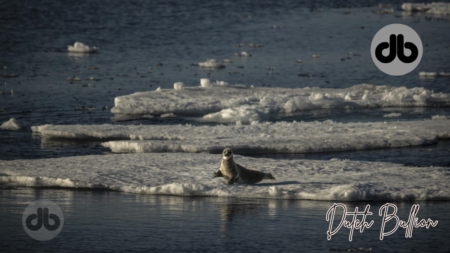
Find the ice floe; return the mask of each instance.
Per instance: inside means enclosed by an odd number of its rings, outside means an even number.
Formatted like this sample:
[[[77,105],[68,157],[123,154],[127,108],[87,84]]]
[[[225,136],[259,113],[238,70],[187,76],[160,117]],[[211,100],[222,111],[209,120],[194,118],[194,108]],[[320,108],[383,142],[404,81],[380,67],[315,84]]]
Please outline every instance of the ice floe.
[[[450,94],[444,93],[438,93],[422,88],[413,88],[409,89],[405,87],[378,86],[367,84],[357,85],[344,89],[312,88],[299,88],[295,89],[279,88],[252,88],[241,85],[234,85],[218,81],[213,83],[207,78],[201,80],[201,87],[187,87],[181,92],[176,92],[172,89],[159,89],[157,91],[140,92],[115,98],[115,105],[110,111],[117,114],[126,114],[143,115],[147,114],[156,115],[171,113],[182,116],[204,116],[212,113],[216,113],[226,109],[232,109],[236,111],[244,111],[250,108],[260,108],[266,106],[278,107],[281,114],[293,113],[299,111],[319,109],[349,108],[384,107],[412,107],[435,106],[450,106]],[[230,117],[230,122],[236,122],[235,118]]]
[[[212,69],[224,68],[225,66],[221,64],[215,59],[209,59],[205,62],[202,62],[198,63],[199,66],[205,68],[214,68]]]
[[[407,121],[399,122],[353,123],[338,123],[330,120],[322,122],[293,122],[259,123],[255,121],[250,125],[237,124],[233,125],[202,126],[184,125],[51,125],[33,126],[31,131],[42,134],[43,138],[89,139],[112,140],[118,140],[105,142],[101,144],[115,152],[186,152],[195,153],[200,152],[219,153],[226,147],[232,148],[237,154],[262,153],[297,153],[343,151],[425,145],[436,143],[440,139],[450,139],[450,120],[438,120]]]
[[[410,12],[423,12],[427,14],[444,15],[450,15],[450,3],[436,2],[434,2],[430,4],[418,3],[405,3],[401,6],[403,10]]]
[[[97,47],[91,47],[87,45],[80,42],[75,42],[73,46],[69,45],[68,46],[68,50],[69,52],[80,53],[92,53],[97,52],[99,48]]]
[[[106,189],[141,194],[158,194],[188,196],[206,196],[248,198],[300,199],[339,201],[406,201],[429,200],[450,200],[449,175],[448,168],[434,167],[408,167],[398,164],[375,162],[364,162],[333,159],[328,161],[271,159],[263,158],[238,157],[238,163],[250,169],[255,169],[272,174],[276,177],[275,181],[262,182],[255,185],[236,184],[227,186],[222,178],[213,178],[213,174],[220,166],[221,155],[201,154],[130,154],[82,156],[48,159],[4,161],[0,159],[0,182],[13,186]]]
[[[10,120],[3,123],[0,127],[0,129],[7,130],[18,130],[24,127],[24,125],[20,122],[14,118],[11,118]]]

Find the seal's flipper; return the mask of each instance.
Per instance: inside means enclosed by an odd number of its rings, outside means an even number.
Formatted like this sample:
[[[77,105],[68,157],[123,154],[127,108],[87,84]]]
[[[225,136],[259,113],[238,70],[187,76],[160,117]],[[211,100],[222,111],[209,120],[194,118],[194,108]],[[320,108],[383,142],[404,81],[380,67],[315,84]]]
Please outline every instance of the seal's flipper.
[[[272,175],[271,173],[266,173],[264,179],[271,179],[275,180],[275,179]]]
[[[220,170],[220,169],[212,175],[215,177],[223,177],[223,175],[221,171]]]

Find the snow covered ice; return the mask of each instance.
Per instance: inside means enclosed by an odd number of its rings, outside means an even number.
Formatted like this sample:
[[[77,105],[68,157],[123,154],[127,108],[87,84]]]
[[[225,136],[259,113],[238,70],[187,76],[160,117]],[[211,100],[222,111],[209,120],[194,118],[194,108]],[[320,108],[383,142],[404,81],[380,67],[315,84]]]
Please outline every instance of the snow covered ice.
[[[0,182],[15,186],[105,189],[142,194],[160,194],[186,196],[205,196],[255,198],[303,199],[339,201],[359,201],[363,200],[392,201],[435,200],[450,200],[450,191],[447,184],[450,178],[446,168],[436,167],[408,167],[398,164],[374,162],[364,162],[333,159],[329,161],[299,160],[286,160],[244,157],[237,157],[238,163],[249,168],[271,173],[276,177],[276,181],[264,182],[254,185],[235,184],[227,186],[221,178],[213,178],[213,174],[220,167],[221,155],[172,153],[170,154],[126,154],[81,156],[51,159],[23,160],[6,161],[0,160]]]
[[[219,121],[217,114],[224,115],[229,114],[229,109],[233,109],[237,115],[241,112],[253,110],[252,114],[262,115],[266,110],[269,114],[263,117],[268,118],[273,117],[276,110],[282,115],[301,111],[319,109],[352,108],[401,107],[450,106],[450,94],[444,93],[438,93],[422,88],[412,88],[384,86],[378,86],[367,84],[356,85],[345,89],[311,88],[299,88],[295,89],[279,88],[251,88],[240,85],[221,85],[222,81],[211,84],[210,79],[201,79],[201,87],[186,87],[182,92],[176,92],[172,89],[161,89],[157,91],[140,92],[115,98],[115,105],[110,111],[117,114],[152,115],[171,113],[182,116],[204,116],[204,119],[210,119],[214,121],[234,123],[241,117],[220,117]],[[265,110],[269,107],[273,109]]]
[[[92,53],[97,52],[99,48],[97,47],[91,47],[87,45],[80,42],[75,42],[73,46],[69,45],[68,46],[68,50],[69,52],[80,53]]]
[[[45,138],[117,140],[103,143],[104,146],[109,148],[114,152],[184,152],[195,153],[200,152],[219,153],[226,147],[230,147],[237,153],[297,153],[341,151],[414,146],[436,143],[440,139],[450,139],[450,119],[436,120],[407,121],[399,122],[351,123],[339,123],[329,120],[322,122],[298,122],[254,123],[250,125],[237,124],[233,125],[202,126],[182,125],[45,125],[32,127],[33,132],[39,133]]]

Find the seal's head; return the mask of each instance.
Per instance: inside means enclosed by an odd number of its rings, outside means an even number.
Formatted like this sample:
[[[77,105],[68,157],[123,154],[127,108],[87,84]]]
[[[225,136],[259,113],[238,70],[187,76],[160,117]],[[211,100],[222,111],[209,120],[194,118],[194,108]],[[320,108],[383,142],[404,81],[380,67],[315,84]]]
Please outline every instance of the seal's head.
[[[230,148],[226,148],[225,150],[224,148],[223,155],[223,160],[228,160],[233,158],[233,152]]]

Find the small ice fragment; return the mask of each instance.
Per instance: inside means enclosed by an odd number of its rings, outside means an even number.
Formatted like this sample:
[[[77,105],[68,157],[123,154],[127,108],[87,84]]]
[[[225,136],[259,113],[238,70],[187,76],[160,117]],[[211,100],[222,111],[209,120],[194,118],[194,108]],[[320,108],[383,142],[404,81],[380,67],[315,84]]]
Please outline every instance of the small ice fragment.
[[[75,42],[73,46],[69,45],[68,46],[68,50],[69,52],[84,53],[92,53],[97,52],[99,48],[97,47],[90,47],[87,45],[80,42]]]
[[[247,57],[252,56],[252,55],[244,51],[239,54],[235,53],[236,56],[243,57]]]
[[[178,82],[174,83],[174,89],[176,90],[180,90],[184,89],[184,83],[182,82]]]
[[[201,87],[206,88],[211,87],[211,83],[209,79],[205,78],[201,78],[203,79],[200,79],[201,85]]]
[[[311,57],[314,58],[319,58],[321,56],[313,54]]]
[[[198,63],[199,66],[203,68],[214,68],[212,69],[217,68],[217,69],[220,68],[224,68],[225,66],[219,63],[218,63],[216,59],[209,59],[205,62],[202,62]]]
[[[295,62],[300,63],[304,62],[300,59],[299,59]]]
[[[18,130],[24,127],[24,125],[15,119],[13,118],[12,118],[8,121],[3,123],[0,127],[0,129],[7,130]]]

